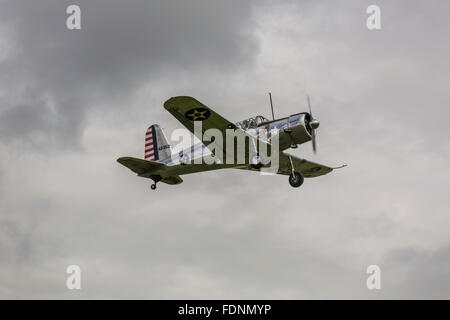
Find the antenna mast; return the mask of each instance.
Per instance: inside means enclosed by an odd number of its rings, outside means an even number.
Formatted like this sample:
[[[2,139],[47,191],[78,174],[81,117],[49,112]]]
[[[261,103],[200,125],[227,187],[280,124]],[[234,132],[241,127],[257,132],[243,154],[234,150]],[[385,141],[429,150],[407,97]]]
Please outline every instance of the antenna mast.
[[[271,109],[273,120],[275,120],[273,106],[271,92],[269,92],[269,96],[270,100]]]

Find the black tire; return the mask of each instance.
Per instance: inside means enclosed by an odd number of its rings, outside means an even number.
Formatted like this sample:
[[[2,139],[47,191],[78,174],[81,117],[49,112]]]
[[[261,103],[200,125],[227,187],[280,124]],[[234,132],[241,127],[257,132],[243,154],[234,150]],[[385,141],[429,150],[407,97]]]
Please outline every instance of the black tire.
[[[251,160],[251,167],[258,170],[264,166],[264,165],[261,161],[261,156],[260,158],[259,154],[257,154],[253,156]]]
[[[302,185],[304,181],[304,177],[298,172],[296,172],[294,171],[289,177],[289,182],[291,186],[296,188],[301,186]]]
[[[151,189],[154,190],[156,189],[156,183],[155,183],[151,185]]]
[[[262,163],[259,163],[255,164],[251,164],[251,167],[258,170],[264,166]]]

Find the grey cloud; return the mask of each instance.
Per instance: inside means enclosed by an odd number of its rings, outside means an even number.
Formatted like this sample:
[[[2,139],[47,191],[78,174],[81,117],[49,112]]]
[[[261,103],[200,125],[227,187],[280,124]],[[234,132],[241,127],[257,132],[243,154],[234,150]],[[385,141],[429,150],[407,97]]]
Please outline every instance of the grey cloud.
[[[35,97],[34,101],[30,102],[25,105],[16,105],[4,111],[0,117],[0,138],[4,143],[15,142],[19,142],[42,151],[50,149],[56,145],[60,151],[63,149],[76,147],[80,144],[78,140],[81,133],[80,124],[82,120],[79,104],[72,101],[60,101],[57,106],[51,101],[49,101],[44,98]]]
[[[67,2],[47,0],[37,2],[3,1],[0,13],[3,27],[11,45],[5,60],[0,65],[2,84],[18,97],[12,101],[2,100],[3,109],[10,104],[7,109],[21,109],[14,111],[6,111],[1,121],[11,123],[4,130],[28,124],[24,122],[12,123],[16,118],[13,113],[26,113],[26,117],[36,117],[36,121],[31,128],[23,128],[26,133],[39,124],[51,144],[69,136],[69,131],[82,131],[85,112],[101,103],[111,108],[117,105],[126,105],[129,96],[143,85],[163,77],[174,83],[181,77],[204,72],[219,72],[225,74],[249,65],[257,50],[256,42],[251,32],[251,2],[240,2],[238,7],[235,2],[211,1],[132,1],[126,3],[122,1],[78,1],[82,11],[82,30],[68,31],[65,25]],[[51,98],[59,121],[70,122],[71,126],[53,126],[48,123],[52,117],[43,106],[22,107],[23,100],[30,100],[36,90]],[[77,99],[77,106],[67,105],[66,101]],[[9,135],[13,135],[16,131],[11,129]],[[76,107],[76,111],[68,109]],[[20,133],[16,138],[22,138]]]
[[[428,250],[411,247],[404,247],[393,250],[386,255],[384,267],[386,278],[386,285],[389,287],[392,283],[394,288],[390,288],[396,294],[391,294],[392,297],[396,296],[411,299],[448,299],[450,296],[450,244],[447,243],[435,250]],[[395,279],[396,277],[405,278],[404,282],[398,283]]]
[[[81,2],[83,30],[72,32],[65,30],[65,2],[1,2],[1,32],[10,48],[0,67],[0,296],[10,298],[351,298],[448,297],[448,179],[448,133],[446,105],[448,101],[448,29],[445,25],[448,2],[382,1],[383,30],[372,33],[365,28],[365,6],[373,3],[353,1],[327,2],[308,1],[264,2],[117,2]],[[183,176],[184,183],[177,186],[160,185],[155,193],[149,190],[149,180],[139,179],[114,161],[119,156],[142,156],[142,139],[147,124],[158,123],[169,130],[181,125],[161,108],[163,101],[173,95],[192,95],[233,121],[255,114],[270,114],[266,91],[273,91],[276,117],[307,110],[303,94],[311,94],[315,116],[320,119],[318,155],[313,155],[309,144],[302,145],[292,153],[328,165],[348,163],[349,167],[320,178],[306,180],[301,189],[290,188],[285,176],[265,177],[239,170],[225,170]],[[65,289],[65,266],[76,263],[82,267],[84,288],[80,293]],[[382,291],[368,291],[365,284],[369,264],[379,264],[382,270]],[[51,143],[52,153],[43,148],[42,141]]]

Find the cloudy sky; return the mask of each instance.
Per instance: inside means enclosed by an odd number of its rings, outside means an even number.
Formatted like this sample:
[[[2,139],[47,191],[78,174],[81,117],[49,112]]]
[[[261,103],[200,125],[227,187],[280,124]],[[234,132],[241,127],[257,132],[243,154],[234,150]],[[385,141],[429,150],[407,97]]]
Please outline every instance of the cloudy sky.
[[[295,298],[450,298],[450,252],[449,145],[450,63],[449,1],[273,1],[120,1],[0,0],[0,298],[151,298]],[[270,115],[267,92],[272,91],[277,117],[307,110],[305,94],[311,95],[315,115],[321,122],[318,135],[318,154],[313,156],[309,142],[291,153],[332,166],[348,163],[348,167],[316,179],[308,179],[300,189],[290,188],[286,176],[264,176],[239,170],[226,170],[183,176],[184,184],[173,186],[160,184],[156,192],[150,190],[150,180],[138,178],[115,161],[120,156],[144,157],[143,137],[148,124],[158,123],[169,133],[181,125],[163,109],[164,100],[177,95],[192,95],[230,120],[238,121],[256,114]],[[66,289],[66,266],[78,264],[82,271],[82,290]],[[66,29],[66,7],[72,3],[81,6],[81,30]],[[366,8],[372,3],[381,7],[382,30],[368,31]],[[366,289],[366,268],[374,263],[381,268],[381,291]]]

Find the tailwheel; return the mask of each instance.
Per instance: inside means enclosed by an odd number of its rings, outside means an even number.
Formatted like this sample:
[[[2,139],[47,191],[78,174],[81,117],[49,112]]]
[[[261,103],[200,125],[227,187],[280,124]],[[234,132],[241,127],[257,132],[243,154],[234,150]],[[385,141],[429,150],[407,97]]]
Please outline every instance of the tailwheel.
[[[296,188],[301,186],[303,183],[304,179],[302,175],[298,172],[294,171],[290,174],[289,178],[289,182],[291,186]]]
[[[156,182],[151,185],[151,189],[154,190],[156,189]]]

